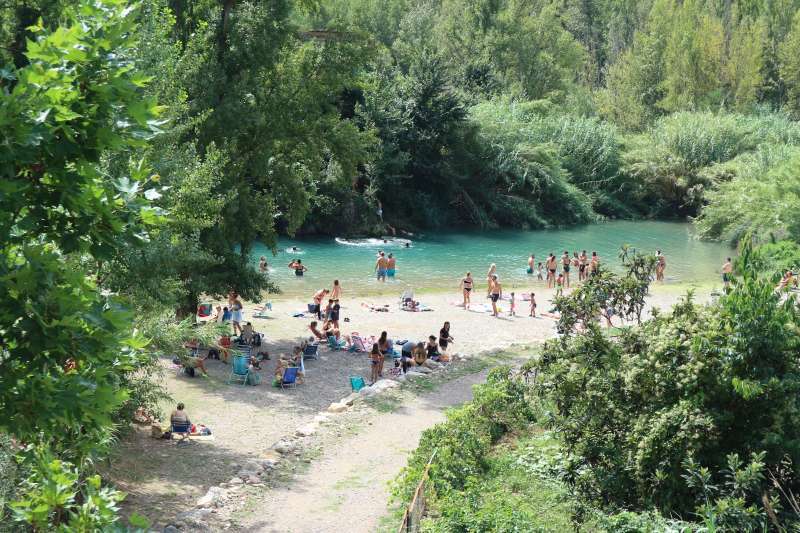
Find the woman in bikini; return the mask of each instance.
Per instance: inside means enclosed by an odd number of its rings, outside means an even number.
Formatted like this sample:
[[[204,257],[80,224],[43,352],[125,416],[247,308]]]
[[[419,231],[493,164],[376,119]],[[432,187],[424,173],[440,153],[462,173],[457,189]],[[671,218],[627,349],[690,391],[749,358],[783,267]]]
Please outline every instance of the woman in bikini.
[[[301,263],[303,262],[299,259],[296,259],[289,263],[288,268],[293,269],[296,276],[303,276],[306,271],[308,270],[306,266]]]
[[[460,285],[462,290],[463,298],[463,305],[466,310],[469,310],[470,304],[470,294],[473,287],[473,280],[471,276],[471,272],[467,272],[465,277],[461,281]]]

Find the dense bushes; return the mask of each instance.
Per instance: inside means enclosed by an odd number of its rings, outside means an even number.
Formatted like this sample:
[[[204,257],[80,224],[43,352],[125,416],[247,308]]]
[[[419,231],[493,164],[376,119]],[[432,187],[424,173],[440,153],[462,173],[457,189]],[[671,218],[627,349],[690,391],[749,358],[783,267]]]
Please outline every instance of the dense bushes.
[[[566,479],[584,501],[605,509],[656,509],[665,515],[676,514],[689,521],[695,513],[721,515],[726,503],[717,501],[717,509],[701,508],[711,492],[721,498],[719,487],[733,487],[730,503],[750,518],[726,518],[734,529],[763,528],[772,512],[785,524],[794,524],[798,517],[779,503],[783,496],[767,481],[767,472],[776,472],[787,459],[795,470],[800,459],[800,419],[798,361],[800,315],[792,298],[785,303],[774,291],[773,281],[759,278],[752,267],[747,250],[742,263],[742,277],[718,303],[704,308],[686,299],[668,314],[658,315],[638,328],[623,330],[617,338],[608,338],[593,323],[583,332],[546,343],[541,360],[541,393],[555,403],[551,422],[562,442],[566,457]],[[776,501],[767,505],[762,502],[763,494]],[[743,472],[752,472],[746,484]]]
[[[439,497],[444,497],[452,491],[462,490],[486,469],[487,454],[493,444],[508,432],[523,428],[533,419],[533,412],[526,398],[526,388],[524,382],[510,375],[508,367],[497,367],[490,372],[485,383],[475,387],[473,401],[447,413],[447,421],[425,431],[416,450],[412,454],[394,489],[395,498],[401,501],[409,501],[431,457],[430,477],[433,489]]]

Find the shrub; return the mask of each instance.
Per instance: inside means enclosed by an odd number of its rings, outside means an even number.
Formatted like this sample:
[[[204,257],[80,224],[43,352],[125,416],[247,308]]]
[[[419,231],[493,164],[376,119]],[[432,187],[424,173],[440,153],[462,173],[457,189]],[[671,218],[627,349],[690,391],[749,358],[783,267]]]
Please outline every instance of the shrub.
[[[659,314],[641,326],[623,330],[617,338],[609,338],[591,321],[582,333],[568,334],[545,345],[540,366],[540,393],[555,404],[550,423],[561,438],[566,459],[567,480],[584,502],[612,511],[623,509],[644,511],[654,507],[666,516],[674,514],[685,520],[691,519],[703,499],[701,487],[683,476],[698,464],[707,469],[708,484],[723,486],[742,469],[751,471],[758,466],[732,466],[731,453],[741,457],[757,456],[766,468],[776,468],[787,456],[794,465],[800,457],[800,363],[796,356],[800,343],[796,333],[800,318],[794,297],[785,302],[773,289],[773,282],[757,277],[748,247],[742,253],[741,276],[715,305],[696,306],[689,297],[668,314]],[[767,512],[760,496],[784,499],[763,477],[754,487],[732,492],[755,523],[762,523]],[[796,518],[783,510],[789,507],[778,505],[772,510],[784,524],[793,524]],[[573,313],[574,306],[562,306],[562,314]],[[759,510],[756,517],[749,509],[754,505]],[[794,480],[791,490],[798,490]]]

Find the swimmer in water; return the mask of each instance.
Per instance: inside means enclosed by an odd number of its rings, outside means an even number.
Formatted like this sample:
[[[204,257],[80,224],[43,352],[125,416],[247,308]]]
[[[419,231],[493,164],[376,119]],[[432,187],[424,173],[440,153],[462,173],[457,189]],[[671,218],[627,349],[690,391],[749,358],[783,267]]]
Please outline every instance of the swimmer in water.
[[[260,258],[259,269],[261,273],[266,273],[268,268],[267,260],[266,260],[265,256],[261,256]]]
[[[408,242],[406,242],[405,245],[406,248],[410,248],[410,243]]]
[[[303,276],[306,271],[308,270],[306,266],[301,263],[303,262],[299,259],[296,259],[289,263],[288,268],[293,269],[296,276]]]

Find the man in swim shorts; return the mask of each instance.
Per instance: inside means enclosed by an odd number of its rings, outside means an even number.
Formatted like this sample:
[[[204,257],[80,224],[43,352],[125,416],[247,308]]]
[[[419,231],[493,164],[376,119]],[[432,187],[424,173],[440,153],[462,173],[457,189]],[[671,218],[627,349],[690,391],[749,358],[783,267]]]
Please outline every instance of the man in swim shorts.
[[[547,270],[547,280],[548,288],[554,287],[556,277],[555,275],[557,267],[556,259],[552,251],[549,255],[545,265]]]
[[[502,287],[498,280],[497,275],[492,275],[492,279],[490,287],[490,298],[492,303],[492,307],[493,311],[492,316],[498,317],[497,301],[502,297]]]
[[[582,251],[578,258],[579,264],[579,281],[583,281],[587,279],[587,273],[586,271],[588,263],[588,259],[586,250],[582,250]]]
[[[377,279],[382,282],[385,282],[387,273],[388,262],[383,251],[380,251],[379,255],[375,265],[375,269],[377,273]]]
[[[563,276],[564,278],[564,287],[569,288],[570,284],[570,259],[568,251],[564,249],[561,259]]]
[[[729,288],[729,285],[732,278],[732,261],[730,257],[728,257],[722,267],[722,278],[725,289]]]
[[[388,278],[394,278],[396,271],[396,259],[394,258],[392,253],[389,253],[387,261],[387,271],[386,273]]]
[[[535,255],[531,254],[528,260],[528,265],[527,272],[530,276],[534,273],[535,265]]]

